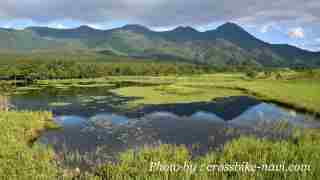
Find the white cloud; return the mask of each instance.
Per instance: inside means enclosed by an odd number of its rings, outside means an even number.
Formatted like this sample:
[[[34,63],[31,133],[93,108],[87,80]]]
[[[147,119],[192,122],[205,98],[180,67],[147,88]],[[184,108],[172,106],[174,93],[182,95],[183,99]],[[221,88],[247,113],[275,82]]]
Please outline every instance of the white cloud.
[[[60,29],[64,29],[69,28],[60,23],[55,23],[57,22],[48,24],[48,28],[49,27]]]
[[[104,29],[103,25],[95,24],[86,24],[90,27],[96,29]]]
[[[269,31],[270,27],[271,26],[265,25],[261,27],[260,32],[263,33],[267,33]]]
[[[267,24],[266,24],[261,27],[260,30],[261,33],[266,33],[270,31],[273,25],[274,24],[269,24],[271,23]]]
[[[303,28],[302,27],[298,27],[296,28],[290,29],[288,33],[288,36],[291,38],[301,39],[305,37],[305,33]]]
[[[7,24],[8,25],[4,25],[3,27],[8,29],[12,28],[12,26]]]

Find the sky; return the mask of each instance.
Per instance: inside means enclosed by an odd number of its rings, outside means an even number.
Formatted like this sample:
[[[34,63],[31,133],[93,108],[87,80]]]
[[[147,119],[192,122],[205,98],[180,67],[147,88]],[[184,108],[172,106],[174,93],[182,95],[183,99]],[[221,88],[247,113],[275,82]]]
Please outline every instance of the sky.
[[[201,31],[211,30],[226,22],[233,22],[239,24],[246,30],[257,37],[265,41],[273,43],[283,43],[294,45],[304,49],[315,51],[320,51],[320,0],[193,0],[89,0],[0,0],[0,27],[9,28],[22,29],[29,26],[47,26],[55,28],[73,28],[82,25],[88,25],[94,28],[101,29],[108,29],[122,26],[128,24],[140,24],[155,30],[159,31],[172,29],[178,26],[191,26]]]

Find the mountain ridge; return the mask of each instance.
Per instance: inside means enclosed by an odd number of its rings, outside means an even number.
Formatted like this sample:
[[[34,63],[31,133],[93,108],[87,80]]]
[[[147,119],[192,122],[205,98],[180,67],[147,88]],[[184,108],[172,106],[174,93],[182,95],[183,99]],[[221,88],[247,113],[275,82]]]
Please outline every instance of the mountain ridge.
[[[25,51],[37,49],[56,48],[56,46],[64,48],[76,49],[83,48],[94,51],[99,50],[107,50],[114,53],[128,56],[159,57],[170,57],[180,59],[186,59],[192,62],[220,65],[234,65],[249,64],[265,66],[320,65],[320,53],[302,49],[291,45],[283,44],[272,44],[261,40],[249,33],[243,28],[237,24],[228,22],[214,29],[202,32],[190,26],[179,26],[171,30],[165,31],[155,31],[138,24],[129,24],[122,27],[111,29],[101,30],[85,25],[74,28],[64,29],[58,29],[46,27],[28,27],[22,30],[7,29],[9,30],[0,29],[0,37],[5,39],[8,44],[15,44],[10,46],[0,42],[0,49],[12,49],[18,51],[23,50]],[[25,47],[20,47],[18,43],[23,43]],[[43,48],[41,44],[47,44]],[[34,43],[39,45],[33,47]]]
[[[267,44],[274,45],[278,45],[289,46],[297,48],[306,51],[316,53],[320,53],[320,51],[313,51],[306,49],[301,48],[291,44],[283,43],[270,43],[259,39],[249,33],[243,28],[235,23],[229,22],[228,22],[221,25],[214,29],[204,31],[200,31],[190,26],[178,26],[175,28],[171,30],[156,31],[151,29],[146,26],[141,25],[137,24],[128,24],[121,27],[114,28],[108,29],[100,29],[92,27],[88,25],[81,25],[77,27],[71,28],[55,28],[44,26],[32,26],[24,28],[24,30],[28,29],[30,30],[34,30],[34,28],[41,28],[54,30],[63,31],[72,31],[85,28],[90,29],[96,31],[104,32],[108,32],[118,30],[124,30],[122,29],[129,30],[133,30],[133,26],[136,29],[141,28],[140,32],[141,30],[147,30],[154,33],[160,33],[180,31],[184,29],[185,30],[190,31],[191,28],[194,32],[206,34],[221,29],[226,29],[226,27],[230,27],[231,26],[236,27],[241,30],[244,31],[252,37],[253,37],[258,40]],[[0,26],[0,30],[8,30],[12,31],[18,29],[10,28],[1,28]]]

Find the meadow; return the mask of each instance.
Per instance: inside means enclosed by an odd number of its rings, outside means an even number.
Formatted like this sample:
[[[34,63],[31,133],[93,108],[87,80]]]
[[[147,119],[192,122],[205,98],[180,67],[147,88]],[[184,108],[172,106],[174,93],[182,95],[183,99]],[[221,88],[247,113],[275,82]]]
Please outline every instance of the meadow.
[[[154,87],[125,87],[112,91],[122,96],[138,97],[138,100],[131,102],[131,106],[137,106],[147,104],[167,104],[179,102],[189,102],[210,101],[220,97],[245,95],[249,96],[253,96],[264,101],[278,104],[301,111],[312,114],[319,115],[320,111],[320,98],[319,94],[320,90],[320,77],[319,73],[311,77],[302,72],[287,72],[283,71],[281,79],[278,79],[274,76],[267,76],[261,75],[255,78],[249,78],[243,73],[222,73],[193,76],[187,76],[156,77],[143,80],[121,77],[122,80],[137,82],[142,81],[146,82],[150,81],[162,83],[166,82],[170,83]]]

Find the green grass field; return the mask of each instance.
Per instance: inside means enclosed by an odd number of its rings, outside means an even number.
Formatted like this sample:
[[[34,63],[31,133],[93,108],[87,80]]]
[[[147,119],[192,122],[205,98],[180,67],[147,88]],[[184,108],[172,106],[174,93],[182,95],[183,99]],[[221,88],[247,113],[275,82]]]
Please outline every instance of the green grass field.
[[[210,101],[215,98],[228,96],[247,95],[254,96],[264,101],[268,101],[284,105],[296,109],[316,114],[320,114],[320,98],[319,94],[320,90],[320,78],[300,78],[298,73],[285,74],[283,79],[276,80],[272,78],[263,78],[249,79],[243,74],[219,74],[203,75],[188,77],[165,77],[165,80],[171,83],[170,85],[162,85],[158,87],[129,87],[117,89],[114,92],[122,96],[128,96],[139,97],[139,99],[131,103],[132,106],[143,104],[158,104],[180,102]],[[157,79],[153,79],[154,82],[161,82],[165,81],[161,77]],[[296,77],[293,79],[286,79],[286,77]],[[130,81],[130,79],[125,80]]]
[[[140,98],[132,102],[130,102],[130,106],[136,106],[150,104],[160,104],[181,103],[195,102],[206,101],[210,101],[216,98],[230,96],[236,96],[245,95],[241,91],[235,90],[226,90],[218,88],[200,88],[188,87],[177,85],[163,85],[155,87],[128,87],[119,89],[114,92],[122,96],[132,96]]]

